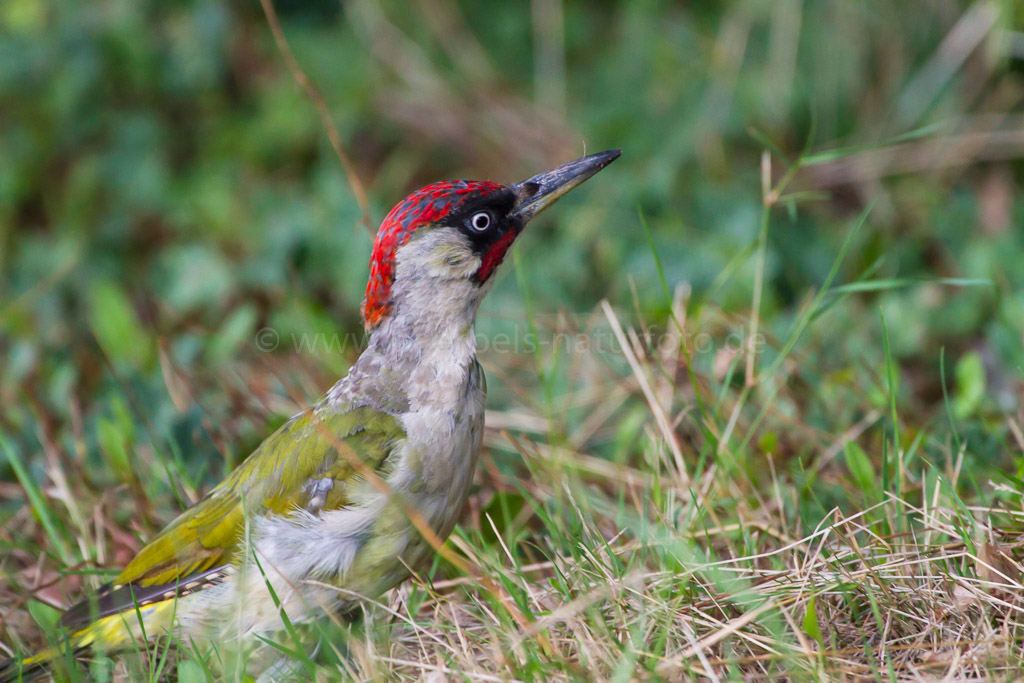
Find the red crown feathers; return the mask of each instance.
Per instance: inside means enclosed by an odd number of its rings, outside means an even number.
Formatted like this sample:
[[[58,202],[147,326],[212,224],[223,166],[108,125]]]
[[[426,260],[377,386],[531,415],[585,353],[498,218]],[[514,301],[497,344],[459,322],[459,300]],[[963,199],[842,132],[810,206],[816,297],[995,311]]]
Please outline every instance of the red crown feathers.
[[[440,221],[469,199],[494,192],[503,188],[500,184],[488,181],[474,181],[459,180],[437,182],[412,193],[396,205],[385,218],[378,231],[370,262],[370,274],[362,310],[366,326],[371,328],[377,325],[388,313],[390,306],[390,291],[394,279],[395,257],[397,250],[407,242],[417,228]]]

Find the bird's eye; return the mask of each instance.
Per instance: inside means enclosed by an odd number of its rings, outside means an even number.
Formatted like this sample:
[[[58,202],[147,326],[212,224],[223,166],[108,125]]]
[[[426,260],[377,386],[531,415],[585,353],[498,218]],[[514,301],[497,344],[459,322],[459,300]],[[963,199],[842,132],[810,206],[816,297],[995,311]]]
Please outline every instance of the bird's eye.
[[[470,219],[470,225],[472,229],[478,232],[482,232],[486,230],[491,226],[492,218],[489,212],[483,211],[474,214]]]

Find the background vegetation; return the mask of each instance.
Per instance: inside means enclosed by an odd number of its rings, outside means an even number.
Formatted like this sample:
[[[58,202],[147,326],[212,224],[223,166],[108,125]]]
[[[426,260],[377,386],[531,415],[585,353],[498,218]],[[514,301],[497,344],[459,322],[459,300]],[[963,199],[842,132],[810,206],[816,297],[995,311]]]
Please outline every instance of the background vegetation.
[[[310,668],[360,677],[575,678],[797,676],[1021,675],[1021,491],[1024,461],[1024,10],[1015,2],[784,0],[723,3],[617,2],[281,1],[276,10],[295,59],[321,93],[368,195],[373,226],[405,192],[442,177],[479,177],[511,182],[589,151],[621,146],[623,158],[529,229],[481,313],[479,329],[490,387],[487,449],[466,515],[451,542],[497,589],[442,563],[368,613],[366,626],[333,638]],[[140,544],[241,460],[270,430],[341,376],[359,351],[359,313],[372,234],[312,101],[286,66],[258,2],[6,0],[0,5],[0,641],[6,654],[39,646],[56,613],[129,559]],[[157,679],[173,662],[138,655],[117,666]],[[202,666],[187,660],[177,673],[202,680]],[[100,660],[92,675],[124,671]]]

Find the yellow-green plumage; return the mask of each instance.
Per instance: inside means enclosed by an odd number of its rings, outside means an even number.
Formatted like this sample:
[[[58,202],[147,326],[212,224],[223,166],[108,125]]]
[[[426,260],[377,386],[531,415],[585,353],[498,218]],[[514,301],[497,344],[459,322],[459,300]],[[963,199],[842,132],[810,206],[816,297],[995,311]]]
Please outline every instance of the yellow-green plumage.
[[[337,511],[350,503],[351,488],[362,479],[357,464],[379,472],[404,438],[404,431],[396,417],[364,406],[338,412],[325,400],[292,418],[265,440],[228,478],[174,520],[139,552],[113,583],[92,598],[69,610],[62,621],[70,630],[68,643],[73,651],[90,645],[114,652],[146,634],[151,637],[170,633],[181,599],[211,585],[209,580],[194,578],[237,564],[245,548],[246,521],[269,516],[287,517],[300,510]],[[60,651],[52,647],[20,662],[20,667],[33,667],[59,656]],[[0,673],[0,679],[18,676],[15,670]]]
[[[115,584],[136,583],[141,586],[166,584],[230,561],[238,549],[247,516],[271,513],[285,514],[308,505],[311,497],[309,485],[314,480],[330,480],[335,484],[321,509],[337,509],[346,504],[346,481],[356,473],[351,460],[355,458],[372,469],[380,467],[404,432],[395,418],[368,407],[357,408],[343,413],[334,413],[315,407],[292,418],[272,435],[223,482],[177,518],[144,548],[116,579]]]

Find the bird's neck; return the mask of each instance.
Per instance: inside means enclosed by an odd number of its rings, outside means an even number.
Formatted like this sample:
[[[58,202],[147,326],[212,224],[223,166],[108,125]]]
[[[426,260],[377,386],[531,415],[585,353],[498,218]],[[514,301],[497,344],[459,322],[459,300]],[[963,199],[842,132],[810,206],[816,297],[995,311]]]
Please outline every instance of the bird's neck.
[[[466,395],[466,386],[475,363],[477,346],[474,331],[475,314],[481,293],[467,284],[465,291],[399,292],[389,313],[371,332],[367,348],[345,380],[357,401],[369,403],[378,409],[393,413],[426,409],[457,410]]]
[[[474,334],[475,311],[459,311],[450,316],[442,315],[440,311],[418,310],[414,312],[406,312],[396,309],[392,314],[371,332],[367,352],[377,355],[389,368],[396,369],[404,368],[409,369],[423,364],[440,360],[464,367],[471,363],[476,354],[476,342]]]

